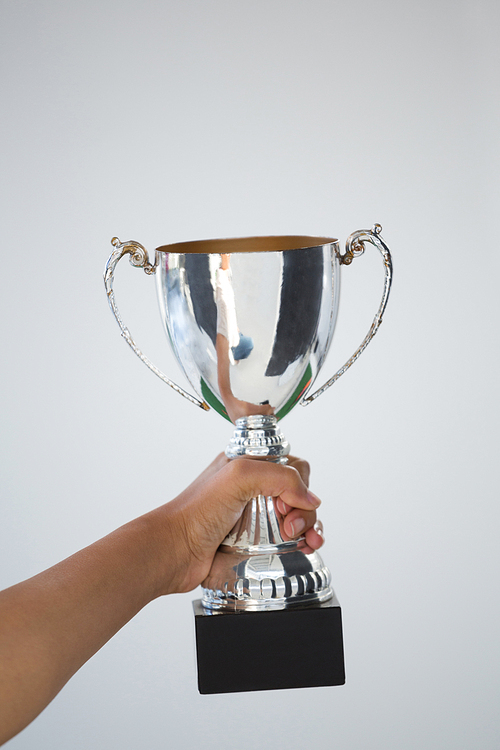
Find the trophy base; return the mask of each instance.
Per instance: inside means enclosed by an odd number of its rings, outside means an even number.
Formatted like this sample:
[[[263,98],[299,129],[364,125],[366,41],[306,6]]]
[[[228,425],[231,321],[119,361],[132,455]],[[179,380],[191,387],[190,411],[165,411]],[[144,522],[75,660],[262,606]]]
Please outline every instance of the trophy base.
[[[204,610],[200,599],[193,602],[195,618],[199,693],[208,694],[343,685],[345,680],[341,609],[335,595],[329,601],[307,607],[259,612],[217,612]]]

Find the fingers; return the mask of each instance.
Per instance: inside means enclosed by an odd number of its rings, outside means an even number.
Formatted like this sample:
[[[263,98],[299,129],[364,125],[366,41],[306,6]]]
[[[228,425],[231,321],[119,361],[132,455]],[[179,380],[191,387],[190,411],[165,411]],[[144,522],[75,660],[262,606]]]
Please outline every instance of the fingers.
[[[308,490],[298,470],[293,466],[285,466],[265,461],[258,461],[254,459],[238,458],[233,460],[222,470],[230,476],[234,495],[240,503],[248,501],[251,497],[259,495],[272,496],[283,502],[283,508],[298,508],[308,511],[314,510],[319,507],[321,501],[315,494]],[[306,474],[306,462],[301,462],[300,467]]]
[[[316,519],[316,511],[306,511],[298,509],[294,509],[283,518],[283,527],[286,534],[292,539],[304,534],[309,529],[314,526]]]
[[[231,461],[221,452],[204,471],[192,482],[191,487],[194,487],[205,482],[214,476]],[[288,466],[294,468],[299,474],[306,487],[309,485],[310,469],[310,465],[306,460],[293,456],[288,456]]]
[[[321,522],[317,519],[315,511],[305,511],[298,509],[291,509],[291,511],[282,516],[280,525],[285,541],[303,536],[309,549],[303,551],[310,552],[321,547],[324,543],[323,526]],[[277,503],[277,510],[282,514],[283,503]]]
[[[308,546],[314,550],[318,549],[324,544],[323,526],[320,520],[317,520],[313,527],[308,530],[305,535],[306,542]]]
[[[293,506],[287,504],[281,499],[277,499],[277,507],[282,515],[287,515],[291,511]],[[311,502],[316,509],[321,503],[320,499],[313,493],[308,489],[308,495],[311,499]]]
[[[216,475],[222,469],[230,463],[230,459],[228,459],[224,453],[220,453],[204,471],[194,480],[190,486],[192,488],[202,484]],[[288,461],[287,466],[292,468],[297,471],[304,485],[308,488],[310,473],[310,465],[306,460],[293,456],[288,456]],[[318,498],[314,496],[318,506],[320,502]],[[267,494],[262,491],[255,494]],[[246,459],[253,461],[255,459]],[[254,469],[256,467],[254,462]]]
[[[304,483],[307,487],[309,486],[310,472],[310,467],[309,463],[305,460],[294,456],[288,456],[288,466],[291,466],[296,469],[299,473]]]

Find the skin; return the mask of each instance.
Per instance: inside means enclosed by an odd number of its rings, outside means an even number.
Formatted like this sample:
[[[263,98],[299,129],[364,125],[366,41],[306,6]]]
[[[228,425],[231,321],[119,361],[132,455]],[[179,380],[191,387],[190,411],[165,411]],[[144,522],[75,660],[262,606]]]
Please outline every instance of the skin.
[[[284,535],[293,538],[302,535],[309,550],[318,549],[323,543],[322,531],[315,517],[320,500],[308,490],[309,468],[307,462],[291,457],[287,466],[247,459],[228,460],[222,453],[191,485],[172,501],[134,520],[72,556],[43,572],[0,593],[0,745],[17,734],[39,714],[77,670],[144,606],[159,596],[190,591],[202,583],[209,571],[217,548],[235,524],[249,499],[258,494],[274,497]]]

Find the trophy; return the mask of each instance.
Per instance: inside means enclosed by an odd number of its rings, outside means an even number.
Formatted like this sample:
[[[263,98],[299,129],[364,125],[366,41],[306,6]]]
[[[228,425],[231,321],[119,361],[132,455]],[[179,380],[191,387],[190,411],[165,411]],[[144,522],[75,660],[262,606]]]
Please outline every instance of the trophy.
[[[113,251],[106,266],[105,284],[110,306],[128,345],[155,374],[186,399],[205,410],[213,409],[235,426],[225,454],[230,458],[245,457],[284,463],[290,448],[278,424],[297,404],[308,405],[334,383],[355,362],[378,330],[388,299],[392,277],[392,258],[377,223],[371,230],[359,230],[350,235],[343,255],[336,239],[310,236],[276,236],[183,242],[158,247],[152,263],[145,248],[137,242],[112,239]],[[194,602],[199,692],[213,693],[343,684],[345,680],[341,612],[331,585],[331,575],[318,552],[306,547],[305,537],[290,540],[283,531],[283,520],[272,498],[259,495],[249,501],[236,525],[218,549],[209,574],[202,585],[203,597]],[[338,311],[341,267],[364,253],[366,242],[375,246],[381,253],[385,269],[384,286],[380,305],[367,335],[350,359],[320,388],[311,389],[330,348]],[[156,277],[161,316],[173,351],[196,396],[175,384],[142,353],[124,324],[116,304],[113,286],[116,264],[127,254],[132,265]]]

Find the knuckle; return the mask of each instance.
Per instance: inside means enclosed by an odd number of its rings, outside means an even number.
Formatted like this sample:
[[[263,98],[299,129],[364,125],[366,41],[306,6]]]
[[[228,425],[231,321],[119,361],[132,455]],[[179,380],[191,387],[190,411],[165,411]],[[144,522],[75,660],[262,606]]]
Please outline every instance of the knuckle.
[[[303,487],[303,482],[301,474],[299,470],[296,466],[286,466],[285,469],[287,469],[287,475],[291,484],[294,490]]]
[[[304,459],[299,459],[296,465],[298,470],[302,477],[308,478],[310,474],[310,465],[308,461]]]
[[[236,459],[229,460],[225,468],[229,476],[237,483],[246,481],[252,471],[251,463],[249,460],[236,458]]]

